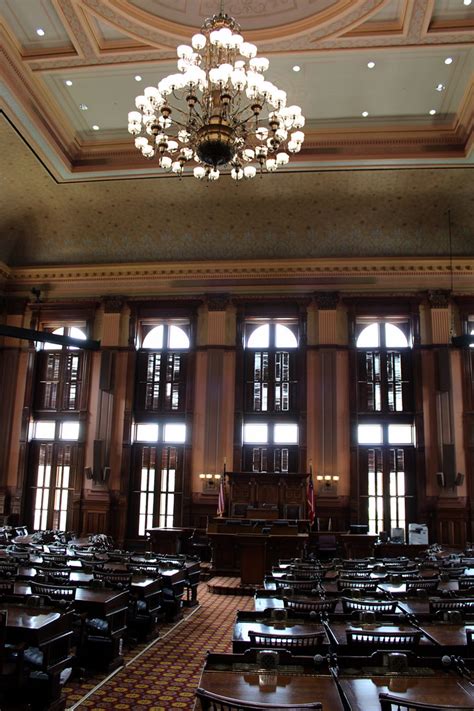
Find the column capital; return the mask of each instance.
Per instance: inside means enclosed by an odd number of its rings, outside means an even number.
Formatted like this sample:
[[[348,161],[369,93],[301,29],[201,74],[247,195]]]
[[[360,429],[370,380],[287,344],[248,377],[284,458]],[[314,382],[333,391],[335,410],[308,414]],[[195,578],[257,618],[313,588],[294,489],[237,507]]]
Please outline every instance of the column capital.
[[[448,290],[430,290],[427,295],[430,306],[433,309],[445,309],[449,307],[450,303],[451,292]]]
[[[206,300],[205,302],[208,308],[208,311],[225,311],[227,307],[231,302],[230,294],[225,293],[220,294],[214,294],[206,295]]]
[[[316,303],[319,310],[335,310],[339,302],[339,292],[334,291],[330,292],[314,292],[314,299]]]
[[[120,313],[127,302],[127,297],[123,296],[104,296],[100,298],[104,308],[104,313]]]

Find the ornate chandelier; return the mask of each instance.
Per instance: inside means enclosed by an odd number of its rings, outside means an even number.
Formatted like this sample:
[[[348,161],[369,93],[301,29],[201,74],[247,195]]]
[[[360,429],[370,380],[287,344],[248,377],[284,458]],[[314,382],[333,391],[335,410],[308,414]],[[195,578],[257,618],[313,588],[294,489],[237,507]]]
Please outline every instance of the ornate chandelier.
[[[162,169],[181,175],[189,164],[194,165],[193,174],[198,179],[218,180],[221,168],[229,165],[232,179],[253,178],[257,172],[272,172],[289,162],[289,153],[299,153],[305,134],[300,130],[306,122],[299,106],[287,105],[287,94],[265,79],[264,73],[269,67],[269,59],[257,56],[257,46],[243,40],[239,26],[233,18],[224,13],[221,1],[220,13],[204,21],[201,32],[192,36],[191,45],[177,46],[179,72],[165,77],[154,87],[148,87],[134,100],[137,110],[128,113],[128,131],[135,136],[135,145],[145,158],[152,159],[156,157]]]

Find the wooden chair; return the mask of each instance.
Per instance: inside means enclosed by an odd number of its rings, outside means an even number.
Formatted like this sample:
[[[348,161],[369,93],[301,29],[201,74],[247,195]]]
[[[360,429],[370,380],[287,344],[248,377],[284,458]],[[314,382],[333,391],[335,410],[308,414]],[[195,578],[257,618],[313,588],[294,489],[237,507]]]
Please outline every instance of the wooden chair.
[[[66,554],[46,553],[42,553],[43,563],[50,563],[59,566],[66,566],[68,558]]]
[[[473,711],[474,707],[474,704],[469,706],[455,707],[451,705],[447,706],[438,704],[434,705],[405,699],[386,693],[379,694],[379,699],[381,711],[444,711]]]
[[[326,636],[323,631],[315,633],[300,635],[284,635],[265,633],[249,630],[250,644],[252,648],[262,647],[270,649],[276,648],[285,649],[294,653],[312,653],[312,650],[318,649],[326,640]]]
[[[303,711],[309,709],[318,710],[322,710],[322,704],[318,702],[314,702],[300,705],[290,704],[273,704],[253,703],[249,701],[242,702],[236,699],[215,694],[207,691],[199,687],[196,692],[196,697],[200,702],[202,711],[249,711],[257,709],[267,709],[273,711],[282,711],[286,710],[297,711]]]
[[[458,585],[460,590],[467,590],[474,589],[474,576],[466,576],[462,577],[458,577]]]
[[[144,563],[130,563],[127,567],[132,574],[136,574],[155,578],[160,577],[161,573],[159,565],[155,565]]]
[[[436,578],[422,578],[419,580],[405,580],[406,592],[414,592],[418,590],[422,590],[426,591],[431,590],[437,590],[440,580],[437,576]]]
[[[408,632],[387,632],[346,630],[346,636],[348,645],[354,645],[366,649],[370,647],[374,649],[389,649],[393,650],[404,649],[412,649],[418,645],[421,637],[422,633],[418,631]]]
[[[343,597],[342,602],[343,612],[349,614],[355,612],[373,612],[377,614],[396,614],[397,602],[395,601],[379,600],[359,600]]]
[[[376,580],[365,578],[367,579],[349,580],[338,580],[337,583],[338,590],[357,590],[367,592],[376,592],[378,584]]]
[[[474,598],[450,598],[446,599],[429,599],[429,611],[431,615],[441,612],[455,611],[468,612],[474,613]]]
[[[296,600],[289,598],[284,598],[284,607],[291,611],[311,613],[310,612],[322,613],[325,612],[334,612],[338,602],[337,598],[331,600],[327,599],[308,601]]]
[[[14,583],[15,583],[14,579],[7,579],[5,580],[0,580],[0,596],[5,596],[12,595],[14,592]]]
[[[290,569],[290,571],[283,574],[279,579],[282,580],[295,580],[299,581],[304,580],[311,580],[317,583],[320,583],[322,579],[322,576],[320,572],[311,571],[305,570],[300,571],[297,569]]]
[[[122,588],[126,588],[130,586],[132,575],[130,572],[117,572],[107,570],[93,571],[94,580],[102,581],[106,586],[111,587]]]
[[[290,588],[298,592],[307,591],[305,592],[310,592],[314,590],[318,592],[320,588],[318,580],[289,580],[275,579],[275,583],[277,590],[282,590]]]
[[[61,601],[63,600],[72,602],[75,598],[75,587],[70,587],[62,585],[57,585],[32,581],[31,583],[31,587],[33,594],[48,598],[52,601]]]
[[[344,570],[340,572],[339,577],[340,580],[355,580],[359,579],[366,580],[374,580],[367,576],[367,570]]]
[[[0,561],[0,576],[10,576],[14,577],[18,572],[18,563],[15,561]]]
[[[350,559],[342,561],[342,565],[344,570],[367,570],[370,562],[368,559]]]

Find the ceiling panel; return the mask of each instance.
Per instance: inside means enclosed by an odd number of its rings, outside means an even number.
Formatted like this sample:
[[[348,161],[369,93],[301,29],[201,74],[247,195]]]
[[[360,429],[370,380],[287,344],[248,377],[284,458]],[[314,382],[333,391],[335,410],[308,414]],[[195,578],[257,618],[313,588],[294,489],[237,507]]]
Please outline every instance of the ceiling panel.
[[[48,0],[0,0],[0,16],[5,19],[24,49],[32,51],[44,51],[49,48],[66,47],[72,47],[70,39],[52,3]],[[39,28],[43,29],[45,33],[43,37],[38,36],[36,30]]]

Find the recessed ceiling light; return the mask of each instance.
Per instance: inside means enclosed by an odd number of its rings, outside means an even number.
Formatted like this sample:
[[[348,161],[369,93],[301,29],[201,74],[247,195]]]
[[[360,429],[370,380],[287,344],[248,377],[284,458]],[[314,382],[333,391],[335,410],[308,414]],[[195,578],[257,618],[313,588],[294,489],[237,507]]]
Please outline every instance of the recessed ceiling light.
[[[435,109],[431,109],[429,112],[430,115],[435,115],[437,113]]]
[[[92,128],[95,132],[96,131],[100,130],[100,127],[97,125],[93,125]]]
[[[84,111],[88,110],[88,106],[86,104],[82,103],[79,106],[79,108],[83,111]]]
[[[362,114],[363,117],[368,117],[369,114],[368,111],[363,111]]]
[[[45,31],[41,28],[37,28],[36,31],[37,35],[42,37],[43,36],[45,35]]]
[[[464,5],[467,6],[471,5],[472,0],[464,0]]]
[[[302,68],[298,65],[294,65],[292,68],[294,72],[299,72],[301,69]]]
[[[444,62],[446,65],[450,65],[453,61],[453,58],[451,57],[447,57],[444,61]]]
[[[367,67],[370,69],[372,69],[376,66],[374,61],[370,61],[367,63]]]
[[[139,75],[135,75],[134,79],[138,82],[142,80],[142,77]]]
[[[73,82],[70,80],[65,80],[65,85],[69,87],[72,86]]]
[[[445,85],[441,83],[440,83],[435,87],[436,91],[441,92],[445,90]]]

